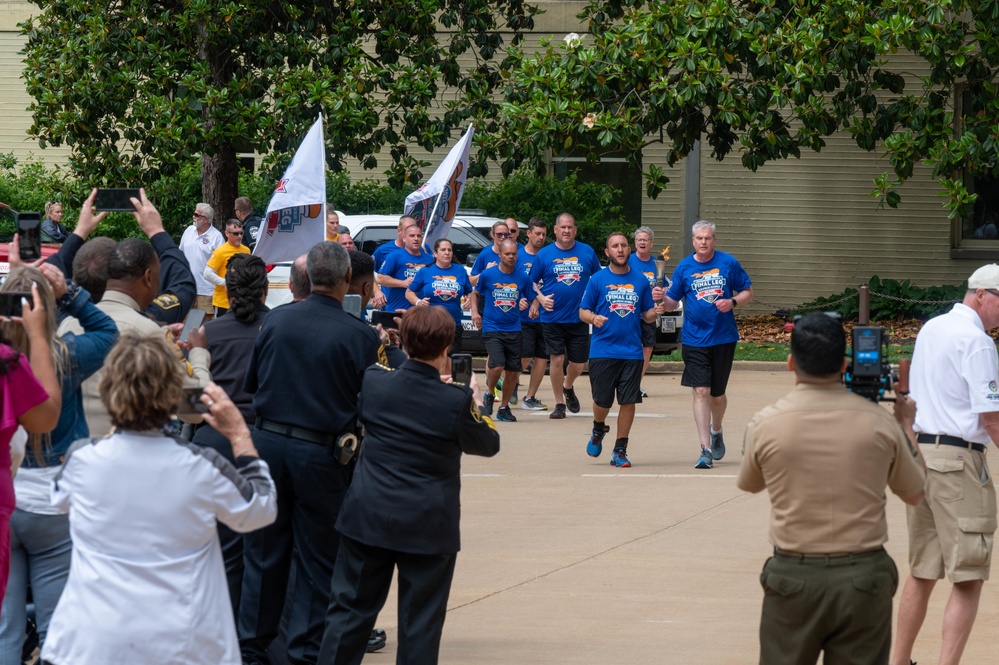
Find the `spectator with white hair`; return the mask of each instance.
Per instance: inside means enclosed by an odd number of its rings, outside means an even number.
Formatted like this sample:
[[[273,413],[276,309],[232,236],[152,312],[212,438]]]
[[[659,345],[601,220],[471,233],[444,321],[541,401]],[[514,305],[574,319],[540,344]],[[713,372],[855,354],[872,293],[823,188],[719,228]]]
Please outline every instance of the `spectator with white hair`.
[[[206,311],[206,320],[214,316],[213,298],[215,286],[204,277],[205,268],[214,251],[225,242],[223,235],[213,224],[215,214],[213,208],[205,202],[197,203],[192,217],[193,223],[185,229],[178,247],[186,257],[197,286],[197,296],[194,307]]]

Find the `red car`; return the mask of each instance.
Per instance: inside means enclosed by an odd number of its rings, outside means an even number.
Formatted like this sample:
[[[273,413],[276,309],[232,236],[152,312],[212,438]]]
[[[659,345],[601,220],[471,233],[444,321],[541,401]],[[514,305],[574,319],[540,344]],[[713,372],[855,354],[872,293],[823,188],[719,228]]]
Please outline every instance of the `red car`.
[[[9,243],[0,243],[0,282],[10,272],[10,266],[8,257],[9,249]],[[43,258],[47,258],[57,252],[62,245],[49,243],[43,243],[41,246],[41,253]]]

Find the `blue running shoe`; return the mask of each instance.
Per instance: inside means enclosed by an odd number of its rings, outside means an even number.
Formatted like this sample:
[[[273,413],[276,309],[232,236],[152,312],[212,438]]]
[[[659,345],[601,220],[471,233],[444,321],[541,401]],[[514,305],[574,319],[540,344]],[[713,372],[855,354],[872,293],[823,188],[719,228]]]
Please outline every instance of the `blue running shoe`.
[[[513,415],[509,406],[500,407],[497,412],[497,420],[505,422],[517,422],[517,418]]]
[[[483,394],[483,404],[480,410],[481,414],[487,416],[492,416],[495,398],[491,391],[488,391]]]
[[[709,469],[713,468],[713,459],[711,451],[702,447],[700,455],[695,465],[694,469]]]
[[[631,464],[627,457],[627,453],[626,449],[614,449],[610,463],[610,464],[618,468],[630,468]]]
[[[587,454],[591,457],[598,457],[602,451],[602,442],[606,434],[609,430],[609,426],[605,425],[602,430],[593,429],[592,433],[586,448]]]
[[[717,461],[722,459],[726,452],[726,448],[721,430],[720,432],[710,434],[710,449],[713,460]]]

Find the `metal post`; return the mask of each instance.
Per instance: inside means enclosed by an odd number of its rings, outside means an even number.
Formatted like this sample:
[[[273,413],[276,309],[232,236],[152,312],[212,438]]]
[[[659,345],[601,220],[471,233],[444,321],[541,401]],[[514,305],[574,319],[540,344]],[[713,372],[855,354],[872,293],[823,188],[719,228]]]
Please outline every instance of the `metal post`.
[[[870,287],[867,285],[862,285],[859,289],[859,325],[870,325]]]

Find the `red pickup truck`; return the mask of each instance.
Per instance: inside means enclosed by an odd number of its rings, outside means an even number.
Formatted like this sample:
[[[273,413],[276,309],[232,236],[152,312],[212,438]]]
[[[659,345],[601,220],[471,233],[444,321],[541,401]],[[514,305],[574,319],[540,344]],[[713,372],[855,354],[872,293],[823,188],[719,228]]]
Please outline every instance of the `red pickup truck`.
[[[0,243],[0,282],[9,273],[10,267],[8,256],[9,252],[9,243]],[[61,245],[48,243],[41,244],[41,254],[44,259],[58,252]]]

